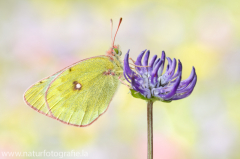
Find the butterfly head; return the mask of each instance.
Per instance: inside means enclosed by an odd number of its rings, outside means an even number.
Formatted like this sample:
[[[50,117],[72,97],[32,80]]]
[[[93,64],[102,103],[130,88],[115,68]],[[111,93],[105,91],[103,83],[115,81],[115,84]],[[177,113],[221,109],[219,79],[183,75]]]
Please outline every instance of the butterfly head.
[[[110,20],[111,26],[111,37],[112,45],[110,49],[106,52],[106,55],[115,56],[116,57],[117,56],[121,56],[122,54],[121,50],[120,49],[119,45],[114,45],[115,39],[119,28],[122,21],[122,18],[120,18],[118,27],[115,34],[114,39],[112,37],[112,33],[113,23],[112,19]]]
[[[113,47],[109,48],[109,49],[106,53],[107,55],[112,56],[121,56],[122,55],[122,51],[120,49],[119,45],[114,45]]]

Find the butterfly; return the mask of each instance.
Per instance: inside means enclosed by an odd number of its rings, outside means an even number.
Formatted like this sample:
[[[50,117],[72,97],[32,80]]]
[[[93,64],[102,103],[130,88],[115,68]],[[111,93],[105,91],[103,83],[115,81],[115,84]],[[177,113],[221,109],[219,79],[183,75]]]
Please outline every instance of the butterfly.
[[[38,112],[66,124],[81,127],[88,126],[98,119],[101,115],[105,113],[120,83],[123,72],[123,66],[120,57],[122,53],[118,45],[114,45],[115,38],[123,18],[120,18],[117,30],[113,40],[112,35],[112,31],[113,23],[112,19],[110,20],[111,24],[111,42],[112,40],[111,48],[104,55],[88,58],[77,62],[69,66],[46,78],[45,78],[34,84],[24,93],[24,102]]]

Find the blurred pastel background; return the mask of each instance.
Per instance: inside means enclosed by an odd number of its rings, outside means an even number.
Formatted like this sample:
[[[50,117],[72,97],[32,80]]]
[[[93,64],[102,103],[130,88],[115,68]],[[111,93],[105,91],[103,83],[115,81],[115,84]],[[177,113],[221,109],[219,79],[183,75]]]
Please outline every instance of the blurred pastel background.
[[[104,54],[110,46],[110,18],[113,18],[115,32],[119,18],[123,16],[123,21],[116,39],[116,44],[120,44],[123,54],[130,48],[130,55],[134,60],[143,49],[150,49],[152,55],[156,54],[160,56],[163,49],[169,57],[180,59],[183,65],[183,80],[189,76],[192,66],[195,66],[198,77],[197,85],[191,96],[185,99],[167,104],[159,102],[154,104],[154,159],[240,159],[240,17],[239,0],[180,0],[152,1],[136,0],[129,1],[95,0],[84,1],[80,0],[0,0],[0,148],[0,152],[24,152],[33,151],[37,152],[44,151],[67,152],[71,151],[88,152],[88,159],[145,159],[147,146],[146,111],[146,103],[141,100],[132,98],[127,88],[122,85],[118,90],[107,112],[89,127],[81,128],[66,125],[38,113],[27,106],[23,101],[23,94],[27,88],[35,82],[77,61],[85,58]],[[4,157],[0,155],[0,159],[17,158],[36,158],[34,157]],[[85,158],[81,157],[67,156],[63,158]],[[43,158],[55,158],[53,157],[39,157]]]

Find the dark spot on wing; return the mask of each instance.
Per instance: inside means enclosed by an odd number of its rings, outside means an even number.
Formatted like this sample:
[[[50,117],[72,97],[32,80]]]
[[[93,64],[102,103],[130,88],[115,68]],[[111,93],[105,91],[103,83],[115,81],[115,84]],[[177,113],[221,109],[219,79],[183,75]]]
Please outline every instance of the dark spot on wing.
[[[78,82],[76,81],[74,81],[73,84],[73,90],[81,90],[82,85]],[[81,85],[80,86],[80,87],[77,86]]]
[[[75,84],[75,85],[79,83],[76,81],[74,81],[73,84]]]
[[[73,71],[71,70],[73,69],[69,68],[69,72]]]

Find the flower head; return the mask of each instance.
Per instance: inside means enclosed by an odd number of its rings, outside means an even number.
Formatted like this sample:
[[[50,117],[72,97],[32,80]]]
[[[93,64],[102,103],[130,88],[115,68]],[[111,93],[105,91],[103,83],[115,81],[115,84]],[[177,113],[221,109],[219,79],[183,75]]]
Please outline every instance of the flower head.
[[[124,61],[124,74],[125,78],[131,85],[131,92],[134,97],[139,98],[146,100],[151,100],[155,101],[158,100],[168,102],[180,99],[185,98],[191,94],[196,84],[197,80],[197,77],[194,66],[190,75],[186,80],[181,81],[182,71],[182,65],[179,59],[178,62],[178,67],[176,73],[175,72],[177,62],[175,58],[171,59],[172,58],[167,57],[168,63],[165,73],[163,73],[164,66],[165,60],[165,53],[163,50],[161,58],[157,58],[157,54],[153,56],[150,62],[148,62],[149,58],[150,52],[145,50],[140,53],[135,63],[135,68],[136,72],[131,69],[129,65],[129,49],[125,56]]]

